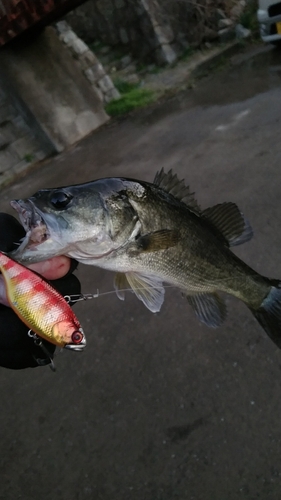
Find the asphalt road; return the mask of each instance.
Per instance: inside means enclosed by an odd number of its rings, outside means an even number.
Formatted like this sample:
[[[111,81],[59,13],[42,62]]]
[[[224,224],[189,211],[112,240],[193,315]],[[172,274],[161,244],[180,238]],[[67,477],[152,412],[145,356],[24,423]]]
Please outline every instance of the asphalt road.
[[[57,373],[53,373],[47,367],[16,372],[0,369],[1,410],[0,415],[0,498],[4,500],[132,500],[231,500],[246,499],[279,500],[281,495],[281,352],[269,339],[244,305],[235,299],[227,298],[229,317],[221,328],[212,330],[199,323],[178,290],[167,289],[164,306],[159,314],[153,315],[130,293],[122,303],[113,292],[75,307],[87,335],[88,345],[84,353],[61,352],[56,355]],[[9,210],[9,200],[30,195],[40,188],[71,184],[107,176],[126,176],[152,181],[157,170],[173,168],[195,191],[202,207],[225,201],[235,201],[250,220],[255,232],[253,240],[234,251],[263,275],[281,278],[281,167],[281,54],[273,50],[247,54],[234,58],[232,67],[225,67],[196,84],[195,88],[167,102],[101,129],[68,152],[50,160],[1,193],[0,210]],[[112,273],[80,265],[79,274],[84,292],[113,291]]]

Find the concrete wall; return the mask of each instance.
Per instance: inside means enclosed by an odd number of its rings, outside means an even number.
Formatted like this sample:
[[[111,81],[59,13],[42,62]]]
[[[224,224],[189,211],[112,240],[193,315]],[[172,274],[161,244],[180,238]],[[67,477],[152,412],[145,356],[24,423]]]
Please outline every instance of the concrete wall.
[[[54,28],[48,26],[39,36],[30,38],[18,39],[0,50],[0,64],[2,79],[13,87],[38,126],[56,151],[61,151],[66,147],[74,143],[107,121],[108,117],[105,112],[99,95],[85,78],[76,62],[72,58],[69,52],[59,40]]]
[[[0,83],[0,180],[2,186],[9,182],[11,178],[22,173],[33,163],[46,157],[53,153],[54,150],[46,138],[36,133],[30,123],[29,118],[18,99],[13,93],[10,86],[8,90],[5,85]]]

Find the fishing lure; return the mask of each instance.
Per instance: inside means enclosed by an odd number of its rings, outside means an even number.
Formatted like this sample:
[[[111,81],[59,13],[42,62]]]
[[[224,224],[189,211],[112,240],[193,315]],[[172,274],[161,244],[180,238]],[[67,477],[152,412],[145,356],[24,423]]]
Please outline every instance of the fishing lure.
[[[68,303],[61,294],[57,291],[39,275],[10,258],[5,254],[0,251],[0,270],[4,279],[8,301],[11,307],[17,315],[26,325],[30,330],[29,335],[35,339],[34,334],[39,336],[58,346],[77,351],[81,351],[86,345],[86,339],[82,328],[79,322]]]

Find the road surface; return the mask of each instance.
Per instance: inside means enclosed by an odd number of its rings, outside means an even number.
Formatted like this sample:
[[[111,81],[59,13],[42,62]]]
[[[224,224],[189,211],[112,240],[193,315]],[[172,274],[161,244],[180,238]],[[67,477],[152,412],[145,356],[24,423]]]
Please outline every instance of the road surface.
[[[113,275],[106,271],[80,265],[78,273],[85,293],[99,290],[101,296],[91,302],[76,305],[76,310],[87,335],[88,345],[84,353],[57,352],[55,374],[46,367],[15,372],[0,368],[1,409],[0,414],[0,498],[4,500],[236,500],[245,499],[280,500],[281,488],[281,352],[268,338],[243,303],[227,297],[228,319],[219,329],[212,330],[199,323],[178,290],[167,289],[165,302],[160,314],[151,314],[133,294],[128,293],[123,303],[113,294],[101,295],[113,290]],[[166,102],[104,127],[67,152],[48,161],[2,192],[0,210],[10,210],[8,200],[27,196],[42,188],[77,183],[106,176],[126,176],[152,181],[157,170],[171,168],[192,187],[202,208],[224,201],[235,201],[251,222],[255,233],[253,240],[234,251],[258,272],[281,279],[281,56],[274,50],[255,50],[235,57],[232,64],[201,80],[194,88]]]

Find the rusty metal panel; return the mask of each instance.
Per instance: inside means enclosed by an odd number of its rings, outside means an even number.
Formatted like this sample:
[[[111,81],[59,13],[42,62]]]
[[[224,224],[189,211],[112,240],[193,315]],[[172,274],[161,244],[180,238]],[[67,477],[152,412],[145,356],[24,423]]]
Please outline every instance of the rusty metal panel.
[[[0,0],[0,46],[3,45],[26,30],[40,23],[43,26],[52,22],[84,2],[81,0]]]

